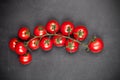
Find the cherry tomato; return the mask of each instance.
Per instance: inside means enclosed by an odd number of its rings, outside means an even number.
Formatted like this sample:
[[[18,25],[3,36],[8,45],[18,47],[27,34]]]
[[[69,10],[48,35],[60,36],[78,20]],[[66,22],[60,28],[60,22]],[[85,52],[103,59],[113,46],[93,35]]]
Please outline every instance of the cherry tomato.
[[[21,27],[18,32],[18,37],[23,40],[28,40],[30,37],[30,33],[29,29],[25,27]]]
[[[60,27],[58,22],[55,20],[52,20],[48,21],[46,25],[46,29],[49,33],[54,34],[52,33],[57,33],[58,32]]]
[[[96,38],[88,44],[89,50],[94,53],[98,53],[102,51],[104,46],[104,44],[101,38]]]
[[[88,31],[86,27],[84,26],[77,26],[73,31],[73,35],[75,39],[82,41],[85,40],[88,34]]]
[[[61,34],[53,36],[52,41],[53,39],[53,44],[58,47],[63,47],[65,45],[66,39],[65,37],[61,37],[64,35]]]
[[[32,55],[29,53],[27,53],[27,54],[19,56],[19,62],[24,65],[31,63],[32,59]]]
[[[51,50],[53,45],[53,43],[51,39],[47,37],[43,37],[40,42],[39,44],[42,50],[47,51]]]
[[[37,36],[41,36],[46,34],[47,32],[44,27],[45,26],[38,25],[40,26],[36,26],[34,29],[34,35]]]
[[[66,44],[66,51],[70,53],[73,53],[77,51],[79,47],[79,43],[70,39],[67,40],[65,46]]]
[[[33,39],[32,38],[28,44],[29,48],[33,50],[35,50],[39,48],[39,39],[37,38]]]
[[[72,34],[74,27],[73,23],[69,21],[66,21],[62,23],[61,28],[61,32],[62,34],[67,36],[71,34]]]
[[[15,47],[15,51],[18,55],[22,55],[26,54],[27,50],[27,49],[22,42],[18,42]]]
[[[13,51],[15,51],[15,47],[18,42],[19,42],[17,38],[12,38],[9,42],[9,48]]]

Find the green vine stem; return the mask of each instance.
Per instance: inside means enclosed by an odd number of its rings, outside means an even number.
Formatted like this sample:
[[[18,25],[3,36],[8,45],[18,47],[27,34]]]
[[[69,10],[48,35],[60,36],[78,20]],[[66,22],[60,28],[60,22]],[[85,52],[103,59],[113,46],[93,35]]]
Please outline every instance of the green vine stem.
[[[39,38],[41,40],[43,37],[48,36],[61,36],[61,35],[62,34],[58,34],[54,33],[56,34],[51,34],[47,33],[47,34],[40,36],[35,36],[29,40],[30,41],[25,42],[25,46],[27,47],[29,42],[34,39],[37,38]],[[78,44],[82,44],[80,45],[86,48],[88,48],[88,45],[84,43],[80,42],[80,41],[70,37],[71,36],[66,36],[62,35],[62,37],[65,37],[66,39],[70,39],[74,41],[80,43]]]

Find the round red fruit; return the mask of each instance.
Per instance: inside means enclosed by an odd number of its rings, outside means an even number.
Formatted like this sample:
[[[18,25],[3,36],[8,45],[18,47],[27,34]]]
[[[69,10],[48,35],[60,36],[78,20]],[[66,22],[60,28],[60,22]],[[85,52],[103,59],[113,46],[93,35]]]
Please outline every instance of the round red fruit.
[[[69,21],[66,21],[62,23],[61,28],[61,32],[63,35],[70,36],[68,35],[72,34],[74,27],[73,23]]]
[[[37,36],[42,36],[46,34],[47,32],[44,27],[45,26],[38,25],[40,26],[36,26],[34,29],[34,35]]]
[[[53,44],[58,47],[62,47],[65,46],[66,38],[62,36],[64,35],[60,34],[58,35],[53,36],[52,41],[53,39]]]
[[[55,20],[52,20],[48,21],[46,25],[46,29],[49,33],[53,34],[58,32],[60,27],[58,22]]]
[[[35,39],[31,39],[28,44],[29,48],[33,50],[35,50],[39,48],[39,39],[37,38],[33,38]]]
[[[88,47],[90,51],[94,53],[98,53],[102,51],[104,46],[103,40],[100,38],[96,38],[88,44]]]
[[[29,53],[27,53],[24,55],[19,56],[19,62],[24,65],[31,63],[32,59],[32,55]]]
[[[47,37],[43,37],[40,42],[39,45],[40,46],[42,50],[47,51],[48,51],[52,49],[53,43],[51,39]]]
[[[28,40],[30,37],[30,33],[29,29],[25,27],[21,27],[18,32],[18,37],[23,40]]]
[[[18,42],[19,42],[17,38],[12,38],[9,42],[9,48],[13,51],[15,51],[15,47]]]
[[[27,50],[27,49],[22,42],[18,42],[15,47],[15,51],[18,55],[22,55],[26,54]]]
[[[82,41],[85,40],[88,34],[88,31],[86,27],[84,26],[77,26],[73,31],[73,35],[75,39]]]
[[[79,43],[70,39],[67,40],[65,46],[66,44],[66,51],[70,53],[73,53],[77,51],[79,47]]]

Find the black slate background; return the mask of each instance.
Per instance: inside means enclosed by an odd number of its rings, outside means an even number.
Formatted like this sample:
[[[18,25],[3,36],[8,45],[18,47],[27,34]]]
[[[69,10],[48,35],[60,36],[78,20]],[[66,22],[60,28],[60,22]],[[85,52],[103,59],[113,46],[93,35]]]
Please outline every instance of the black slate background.
[[[120,80],[120,50],[120,35],[119,37],[120,31],[120,2],[116,0],[0,0],[0,80]],[[18,61],[18,56],[8,48],[8,43],[11,37],[17,37],[17,32],[20,27],[20,25],[25,25],[29,27],[31,31],[32,32],[35,26],[35,25],[40,24],[45,25],[48,20],[50,20],[51,19],[57,19],[60,24],[64,21],[67,20],[71,20],[76,25],[81,24],[86,25],[89,31],[89,35],[86,41],[85,42],[89,40],[91,35],[95,33],[103,39],[105,45],[104,49],[102,53],[98,54],[86,53],[81,47],[79,50],[76,54],[71,55],[66,53],[66,51],[62,48],[58,48],[54,47],[51,51],[47,52],[45,52],[40,49],[31,53],[33,57],[33,62],[29,65],[21,65]]]

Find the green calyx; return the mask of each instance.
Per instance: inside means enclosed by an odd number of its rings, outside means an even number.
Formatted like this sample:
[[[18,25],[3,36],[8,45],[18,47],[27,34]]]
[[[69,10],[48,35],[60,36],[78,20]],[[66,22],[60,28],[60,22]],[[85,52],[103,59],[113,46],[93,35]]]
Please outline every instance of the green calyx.
[[[80,30],[78,33],[79,36],[81,36],[85,33],[84,32]]]
[[[30,35],[30,31],[29,30],[25,32],[26,35]]]
[[[63,37],[60,37],[56,39],[56,42],[59,44],[62,38]]]
[[[67,29],[68,33],[72,32],[71,31],[71,28],[69,26]]]
[[[81,37],[84,35],[84,32],[80,30],[78,33],[78,36]]]
[[[39,43],[39,41],[34,42],[35,45],[38,45]]]
[[[45,44],[49,45],[50,41],[51,40],[45,40]]]
[[[58,44],[60,43],[60,39],[58,37],[56,40]]]
[[[38,29],[40,30],[44,30],[43,29],[40,25]]]
[[[74,48],[73,43],[74,42],[68,42],[68,44],[67,48],[73,49]]]
[[[56,31],[55,30],[56,26],[54,23],[52,26],[52,30]]]

